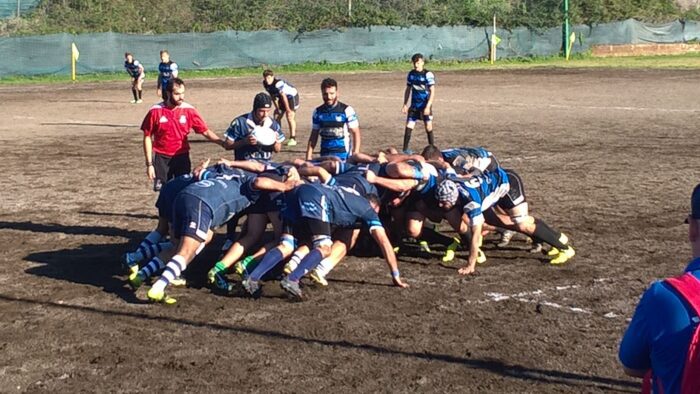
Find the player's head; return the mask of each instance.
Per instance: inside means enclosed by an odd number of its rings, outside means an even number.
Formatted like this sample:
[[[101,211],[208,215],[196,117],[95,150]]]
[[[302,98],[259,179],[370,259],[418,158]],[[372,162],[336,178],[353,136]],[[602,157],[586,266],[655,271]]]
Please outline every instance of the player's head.
[[[321,86],[322,96],[325,104],[329,105],[333,105],[337,102],[338,96],[337,86],[338,87],[337,81],[331,78],[326,78],[321,82]]]
[[[430,161],[439,161],[443,160],[442,153],[440,149],[434,145],[427,145],[420,154],[427,160]]]
[[[267,85],[271,85],[273,83],[274,79],[274,72],[270,69],[265,69],[262,74],[265,82]]]
[[[439,207],[444,210],[449,210],[454,207],[459,197],[459,192],[457,184],[453,181],[449,180],[444,180],[438,184],[435,192],[435,196],[438,201]]]
[[[129,52],[127,52],[124,54],[126,62],[132,63],[133,61],[133,54]]]
[[[165,63],[169,62],[170,58],[170,55],[168,51],[164,49],[160,51],[160,55],[161,61]]]
[[[411,60],[415,69],[419,71],[423,68],[425,62],[424,57],[421,53],[416,53],[412,56]]]
[[[686,220],[689,225],[689,239],[693,252],[693,257],[700,257],[700,184],[695,186],[695,187],[691,195],[691,211]]]
[[[179,78],[171,78],[168,82],[166,86],[167,100],[168,104],[173,107],[178,106],[184,102],[185,92],[185,84],[183,80]]]
[[[258,122],[262,121],[266,117],[267,117],[273,106],[272,99],[268,94],[264,92],[259,92],[255,97],[253,101],[253,113],[256,121]]]

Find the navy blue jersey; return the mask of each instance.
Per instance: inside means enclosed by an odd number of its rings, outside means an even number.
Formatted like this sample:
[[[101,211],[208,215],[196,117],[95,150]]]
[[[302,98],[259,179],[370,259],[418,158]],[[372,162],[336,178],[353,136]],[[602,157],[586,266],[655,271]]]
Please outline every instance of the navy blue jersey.
[[[407,85],[411,87],[411,108],[422,109],[426,107],[430,94],[429,87],[435,85],[435,78],[433,73],[425,69],[422,71],[413,70],[408,73],[407,80]]]
[[[127,61],[124,62],[124,66],[128,74],[133,78],[137,78],[142,74],[143,68],[139,61],[134,59],[132,63],[130,63]]]
[[[161,62],[158,67],[159,73],[159,78],[161,85],[162,90],[166,90],[166,86],[170,79],[177,76],[178,71],[178,67],[176,63],[172,61],[166,62]]]
[[[345,187],[330,186],[321,184],[306,184],[297,188],[286,196],[286,205],[282,211],[283,216],[286,221],[294,223],[304,219],[315,219],[341,227],[354,227],[356,223],[360,222],[371,229],[382,226],[377,214],[373,209],[368,200],[361,196],[356,190]]]
[[[463,211],[469,218],[472,226],[484,223],[483,212],[489,209],[493,206],[504,196],[508,193],[510,186],[508,176],[503,169],[499,168],[495,171],[491,172],[486,172],[479,176],[474,176],[466,180],[454,180],[458,186],[459,194],[459,204],[463,206]]]
[[[374,194],[378,195],[379,193],[376,186],[368,182],[366,178],[366,173],[368,169],[368,166],[363,166],[347,165],[348,164],[342,166],[342,172],[334,176],[332,181],[330,184],[335,186],[346,187],[356,190],[361,196],[366,196],[369,194]]]
[[[234,119],[224,134],[225,140],[230,140],[234,142],[245,139],[252,133],[256,126],[253,113],[252,112],[240,116]],[[235,160],[251,160],[267,161],[271,160],[274,147],[274,145],[265,146],[260,144],[255,145],[247,145],[233,151]],[[277,142],[282,142],[286,139],[278,122],[270,117],[266,117],[261,124],[257,126],[270,129],[277,134]]]
[[[321,105],[314,110],[312,117],[312,130],[318,130],[321,141],[321,156],[336,156],[345,161],[352,151],[352,144],[348,129],[360,127],[357,115],[352,107],[341,102],[337,102],[335,106]]]
[[[441,152],[444,160],[451,164],[457,173],[462,174],[466,174],[472,172],[475,168],[482,172],[487,171],[494,171],[501,166],[498,161],[492,153],[483,147],[461,147],[442,150]]]
[[[274,98],[279,98],[283,94],[289,98],[294,98],[298,93],[297,89],[294,86],[283,80],[275,78],[272,84],[268,85],[263,79],[263,85],[266,91]]]
[[[255,177],[243,171],[232,170],[230,174],[220,175],[211,179],[203,180],[192,184],[188,186],[179,193],[184,194],[188,194],[196,198],[211,209],[212,215],[212,221],[211,226],[216,227],[221,226],[236,214],[241,212],[259,198],[260,192],[254,189],[252,183]]]

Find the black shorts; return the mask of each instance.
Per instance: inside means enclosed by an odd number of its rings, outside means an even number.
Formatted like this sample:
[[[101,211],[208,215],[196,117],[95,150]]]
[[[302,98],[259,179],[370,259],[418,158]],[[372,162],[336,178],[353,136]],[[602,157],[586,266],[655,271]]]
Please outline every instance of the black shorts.
[[[314,237],[319,236],[326,236],[331,237],[332,232],[332,228],[330,223],[315,219],[303,218],[300,221],[293,223],[286,220],[283,226],[283,233],[293,234],[299,244],[305,244],[312,245]]]
[[[161,181],[163,185],[169,180],[181,175],[187,174],[191,172],[191,163],[189,153],[186,153],[174,156],[168,156],[157,153],[154,153],[153,160],[153,164],[154,166],[156,179]]]
[[[411,107],[408,111],[407,118],[407,122],[413,121],[414,122],[421,120],[425,122],[429,122],[433,120],[432,109],[429,115],[424,115],[425,108],[417,108]]]
[[[286,96],[290,105],[292,110],[295,111],[299,108],[299,96],[298,94],[294,96]],[[283,101],[280,97],[278,104],[279,102],[279,110],[283,113],[288,111],[290,109],[285,106],[284,100]]]
[[[511,209],[518,205],[526,202],[526,198],[523,183],[519,175],[512,170],[504,169],[504,170],[508,176],[509,182],[509,190],[507,194],[500,199],[498,201],[496,205],[506,210]]]

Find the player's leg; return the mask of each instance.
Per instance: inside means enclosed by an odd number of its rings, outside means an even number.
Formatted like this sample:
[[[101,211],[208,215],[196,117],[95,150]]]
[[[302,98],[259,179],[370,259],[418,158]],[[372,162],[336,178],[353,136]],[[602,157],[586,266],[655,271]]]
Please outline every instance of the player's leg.
[[[144,79],[145,78],[141,77],[139,78],[138,78],[136,83],[137,95],[137,103],[141,103],[143,102],[142,97],[142,92]]]
[[[403,140],[403,153],[411,153],[409,149],[410,145],[411,135],[417,121],[416,116],[415,110],[412,108],[410,108],[407,116]]]
[[[291,225],[288,225],[283,233],[278,246],[266,252],[262,259],[251,273],[243,280],[242,285],[247,292],[252,295],[256,295],[260,289],[259,283],[263,276],[281,262],[292,254],[296,247],[296,239]]]
[[[285,113],[288,125],[289,125],[290,137],[289,141],[287,143],[288,146],[297,146],[296,135],[296,111],[299,106],[299,98],[298,93],[295,97],[287,96],[289,107],[290,108],[286,108]]]
[[[164,217],[159,217],[158,226],[152,231],[141,241],[136,249],[132,252],[126,252],[124,259],[124,263],[131,275],[134,272],[138,271],[138,266],[141,261],[148,261],[154,257],[159,255],[163,250],[167,250],[173,247],[172,242],[163,239],[167,237],[168,231],[168,219]]]
[[[221,286],[229,287],[223,275],[230,267],[242,257],[245,252],[251,248],[262,238],[267,222],[267,215],[260,213],[252,213],[248,215],[246,230],[243,234],[228,250],[225,254],[214,266],[208,273],[207,278],[210,284],[215,284],[222,290]]]
[[[428,115],[423,114],[422,118],[423,118],[425,129],[427,136],[429,146],[430,145],[435,145],[434,141],[433,126],[433,117],[432,113]]]
[[[313,248],[300,262],[296,269],[280,282],[281,287],[296,299],[302,299],[302,293],[299,284],[301,278],[316,267],[322,260],[330,255],[333,242],[331,238],[331,228],[330,223],[318,219],[306,218],[305,225],[310,232]]]
[[[361,231],[360,229],[341,229],[336,231],[333,235],[335,239],[331,248],[331,252],[328,257],[323,259],[319,265],[314,270],[309,273],[309,277],[315,282],[323,286],[327,286],[328,284],[326,277],[342,260],[355,245],[360,235]]]
[[[133,98],[130,102],[133,104],[136,104],[139,98],[138,95],[138,91],[137,86],[138,82],[138,78],[132,78],[131,83],[131,89]]]

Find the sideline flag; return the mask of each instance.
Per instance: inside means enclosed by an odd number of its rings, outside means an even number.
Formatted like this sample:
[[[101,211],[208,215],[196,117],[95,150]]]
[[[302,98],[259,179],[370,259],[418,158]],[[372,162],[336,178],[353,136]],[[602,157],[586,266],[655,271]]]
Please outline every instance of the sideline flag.
[[[567,50],[566,55],[566,60],[568,61],[570,57],[573,46],[576,40],[576,33],[574,32],[572,32],[569,37],[569,41]]]
[[[72,55],[74,60],[77,61],[78,61],[79,57],[80,54],[76,45],[74,44],[76,43],[72,43]]]
[[[73,42],[71,46],[71,75],[72,81],[76,81],[76,63],[80,55],[77,47],[74,42]]]
[[[494,45],[497,45],[502,41],[501,38],[494,34],[492,35],[492,39],[494,43]]]

